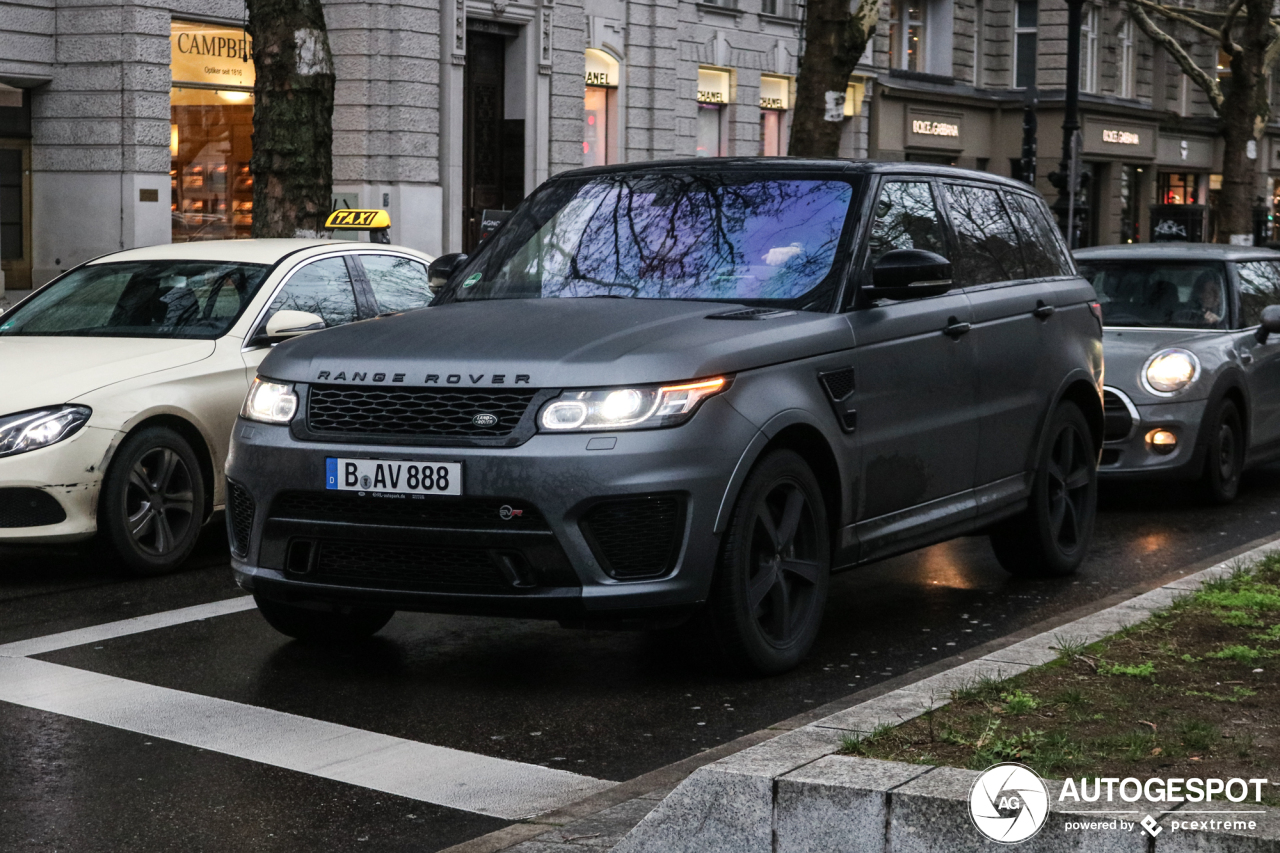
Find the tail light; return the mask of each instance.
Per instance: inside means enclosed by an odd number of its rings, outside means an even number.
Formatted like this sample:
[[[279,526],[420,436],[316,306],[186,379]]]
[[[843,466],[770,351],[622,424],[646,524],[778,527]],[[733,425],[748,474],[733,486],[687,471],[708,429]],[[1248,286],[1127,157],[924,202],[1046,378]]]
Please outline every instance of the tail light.
[[[1101,328],[1103,324],[1103,314],[1100,302],[1095,301],[1088,304],[1091,311]]]

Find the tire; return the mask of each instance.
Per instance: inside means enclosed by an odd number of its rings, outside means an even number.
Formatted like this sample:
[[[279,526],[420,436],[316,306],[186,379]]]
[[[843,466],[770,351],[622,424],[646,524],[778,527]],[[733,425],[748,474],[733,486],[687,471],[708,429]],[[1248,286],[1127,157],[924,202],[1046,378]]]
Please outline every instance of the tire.
[[[1232,400],[1224,398],[1214,408],[1204,420],[1202,428],[1205,432],[1205,466],[1200,482],[1201,492],[1206,502],[1218,505],[1231,503],[1237,497],[1244,465],[1246,450],[1242,421],[1238,407]]]
[[[196,543],[205,517],[206,501],[205,485],[198,458],[186,439],[172,429],[157,426],[143,429],[127,437],[116,452],[103,483],[99,516],[100,530],[126,570],[137,575],[151,576],[172,572],[187,559]]]
[[[997,525],[990,537],[992,546],[1002,567],[1012,575],[1025,577],[1058,577],[1073,574],[1085,559],[1092,536],[1096,513],[1098,455],[1086,420],[1077,405],[1064,401],[1051,417],[1037,466],[1027,509],[1018,515]]]
[[[732,669],[772,675],[794,668],[808,653],[819,631],[828,593],[830,570],[830,538],[825,505],[819,484],[803,458],[790,450],[773,452],[760,461],[744,483],[728,526],[705,617],[715,642]]]
[[[272,600],[255,594],[254,599],[260,613],[273,628],[283,634],[304,642],[319,644],[329,644],[358,641],[369,638],[383,628],[394,615],[394,610],[378,608],[349,608],[330,610],[309,609]]]

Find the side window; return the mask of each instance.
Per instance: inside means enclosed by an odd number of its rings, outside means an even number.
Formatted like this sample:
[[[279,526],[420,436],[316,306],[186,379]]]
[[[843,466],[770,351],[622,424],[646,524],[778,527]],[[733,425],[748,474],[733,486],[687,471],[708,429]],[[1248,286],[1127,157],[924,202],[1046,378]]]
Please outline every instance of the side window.
[[[357,256],[364,269],[378,305],[379,311],[383,313],[405,311],[426,306],[432,299],[426,265],[408,258],[389,255],[361,255]]]
[[[1005,198],[1020,240],[1027,276],[1033,278],[1071,275],[1071,267],[1067,259],[1065,247],[1057,232],[1045,217],[1041,201],[1018,193],[1006,193]]]
[[[1012,222],[996,190],[947,184],[946,191],[953,224],[958,240],[956,255],[953,261],[959,283],[964,287],[1026,278],[1017,236]]]
[[[869,239],[870,261],[872,265],[887,252],[895,249],[912,248],[930,251],[945,257],[948,255],[939,214],[930,184],[923,181],[892,181],[884,184],[881,188]]]
[[[1267,306],[1280,304],[1280,266],[1276,262],[1262,261],[1252,261],[1238,264],[1237,268],[1240,284],[1241,319],[1240,328],[1248,328],[1260,324],[1262,310]]]
[[[293,310],[318,314],[329,328],[352,322],[357,318],[357,308],[352,283],[343,258],[337,257],[313,262],[302,267],[293,274],[270,306],[264,322],[279,310]]]

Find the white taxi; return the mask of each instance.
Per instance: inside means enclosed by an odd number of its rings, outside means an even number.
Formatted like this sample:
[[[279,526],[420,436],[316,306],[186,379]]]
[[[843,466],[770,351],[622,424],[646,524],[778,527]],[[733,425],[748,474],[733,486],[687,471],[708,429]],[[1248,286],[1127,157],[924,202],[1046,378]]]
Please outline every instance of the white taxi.
[[[432,299],[427,270],[432,257],[410,249],[364,242],[277,239],[197,242],[134,249],[103,256],[65,273],[0,316],[0,544],[69,542],[100,535],[128,569],[152,575],[173,569],[190,554],[203,523],[224,504],[223,468],[233,426],[259,363],[274,344],[299,334],[425,306]]]

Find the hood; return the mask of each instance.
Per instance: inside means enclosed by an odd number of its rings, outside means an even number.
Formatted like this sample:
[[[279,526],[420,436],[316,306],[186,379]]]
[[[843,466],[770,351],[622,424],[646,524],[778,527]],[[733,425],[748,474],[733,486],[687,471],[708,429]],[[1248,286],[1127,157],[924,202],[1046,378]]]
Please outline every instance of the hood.
[[[365,384],[392,380],[401,373],[403,385],[457,385],[465,387],[518,384],[534,388],[564,388],[671,382],[737,371],[853,347],[853,334],[844,316],[801,312],[759,320],[707,319],[708,315],[731,311],[742,306],[687,301],[592,298],[555,298],[454,303],[317,333],[275,347],[258,371],[261,375],[285,381]]]
[[[1161,329],[1106,327],[1103,335],[1106,385],[1125,391],[1136,402],[1166,403],[1169,399],[1152,396],[1142,388],[1139,375],[1148,358],[1158,351],[1167,348],[1176,347],[1192,351],[1208,367],[1222,356],[1217,352],[1223,348],[1231,349],[1232,343],[1230,334],[1217,330]],[[1207,384],[1198,380],[1194,386],[1179,396],[1178,400],[1191,400],[1207,394]]]
[[[215,342],[210,340],[157,339],[54,336],[0,336],[0,415],[46,406],[70,402],[104,386],[208,358],[214,352]]]

